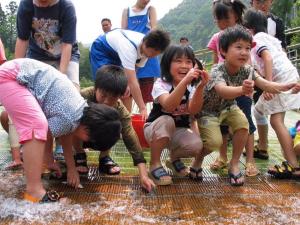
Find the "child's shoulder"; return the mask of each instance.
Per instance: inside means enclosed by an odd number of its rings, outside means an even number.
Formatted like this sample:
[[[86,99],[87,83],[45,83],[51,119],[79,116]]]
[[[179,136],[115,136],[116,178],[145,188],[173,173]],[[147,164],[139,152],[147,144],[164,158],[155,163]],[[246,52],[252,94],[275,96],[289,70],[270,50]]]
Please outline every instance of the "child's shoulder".
[[[164,79],[159,78],[155,81],[154,86],[154,87],[158,87],[166,89],[170,89],[169,90],[172,88],[172,84],[168,82],[163,80]]]

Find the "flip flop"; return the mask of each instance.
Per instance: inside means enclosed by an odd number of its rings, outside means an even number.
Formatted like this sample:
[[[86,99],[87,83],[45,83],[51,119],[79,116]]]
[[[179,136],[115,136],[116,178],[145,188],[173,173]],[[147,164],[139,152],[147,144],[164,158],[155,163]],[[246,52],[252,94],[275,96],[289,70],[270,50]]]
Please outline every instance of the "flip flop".
[[[202,168],[196,169],[192,167],[190,167],[190,171],[188,177],[189,175],[189,178],[195,181],[202,181],[203,179],[202,173],[203,169]],[[194,173],[195,175],[192,174]]]
[[[228,173],[229,177],[229,182],[231,186],[242,186],[244,185],[244,181],[241,182],[237,182],[239,178],[242,178],[243,176],[241,172],[237,173],[239,174],[234,174],[230,172]],[[233,178],[234,182],[232,180]]]

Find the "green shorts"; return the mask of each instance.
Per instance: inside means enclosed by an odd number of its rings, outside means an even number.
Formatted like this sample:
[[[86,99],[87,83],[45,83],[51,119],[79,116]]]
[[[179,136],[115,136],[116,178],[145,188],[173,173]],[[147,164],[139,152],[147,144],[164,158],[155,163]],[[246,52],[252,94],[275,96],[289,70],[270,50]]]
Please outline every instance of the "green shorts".
[[[238,106],[234,105],[224,110],[223,109],[219,116],[220,117],[204,116],[198,119],[198,125],[201,137],[203,142],[204,148],[211,151],[215,150],[219,150],[222,144],[222,136],[220,128],[220,124],[230,126],[234,134],[237,130],[244,129],[248,130],[249,126],[248,121],[244,113],[240,110]]]

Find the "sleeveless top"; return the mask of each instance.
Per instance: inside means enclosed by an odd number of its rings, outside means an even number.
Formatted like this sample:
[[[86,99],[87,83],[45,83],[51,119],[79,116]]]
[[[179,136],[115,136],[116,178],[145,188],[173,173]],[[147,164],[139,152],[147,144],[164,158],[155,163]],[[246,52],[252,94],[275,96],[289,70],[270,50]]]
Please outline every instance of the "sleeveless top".
[[[147,34],[150,30],[151,29],[150,24],[149,12],[150,6],[147,6],[146,8],[139,12],[134,12],[131,7],[128,8],[127,17],[127,23],[128,21],[127,29],[131,30],[145,34]]]
[[[128,8],[127,15],[127,29],[145,34],[146,34],[151,30],[150,21],[149,11],[150,9],[150,5],[148,5],[142,11],[138,12],[134,12],[131,7]],[[159,61],[157,57],[153,58],[149,58],[145,66],[140,68],[137,68],[137,76],[139,79],[141,78],[156,77],[160,77],[160,70]]]
[[[190,126],[190,115],[182,112],[181,111],[182,108],[185,111],[184,109],[187,107],[187,104],[189,97],[190,92],[187,89],[179,105],[174,112],[166,112],[163,110],[161,105],[157,102],[153,102],[153,107],[146,122],[152,122],[162,115],[167,115],[172,117],[175,123],[175,126],[178,127],[184,127],[189,128]],[[169,93],[170,93],[174,90],[173,86]]]

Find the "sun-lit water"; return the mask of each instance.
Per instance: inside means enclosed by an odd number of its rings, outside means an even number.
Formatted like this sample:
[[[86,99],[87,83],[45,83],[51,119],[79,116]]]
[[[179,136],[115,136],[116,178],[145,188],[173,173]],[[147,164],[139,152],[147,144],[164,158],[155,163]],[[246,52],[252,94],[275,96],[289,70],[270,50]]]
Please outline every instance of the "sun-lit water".
[[[270,161],[257,161],[263,173],[260,177],[247,179],[244,187],[232,188],[225,177],[227,172],[218,174],[210,171],[208,166],[216,155],[206,158],[204,169],[204,180],[201,184],[193,182],[188,179],[174,179],[174,184],[169,187],[159,187],[155,192],[148,194],[141,190],[137,176],[136,169],[132,169],[132,161],[123,145],[119,146],[112,155],[121,166],[123,171],[121,175],[116,177],[103,177],[94,172],[98,169],[91,170],[90,176],[82,181],[84,189],[76,190],[70,188],[58,181],[44,179],[45,186],[63,193],[68,200],[63,203],[39,204],[33,204],[22,200],[22,193],[25,187],[25,181],[22,170],[18,171],[7,171],[3,169],[10,160],[9,148],[6,134],[0,126],[0,224],[114,224],[231,224],[300,224],[300,183],[293,181],[275,181],[264,174],[265,170],[268,165],[281,160],[277,140],[273,138],[270,142],[276,151],[272,152]],[[97,162],[97,154],[92,152],[88,159]],[[241,157],[241,167],[245,161]],[[150,154],[146,152],[148,162]]]

